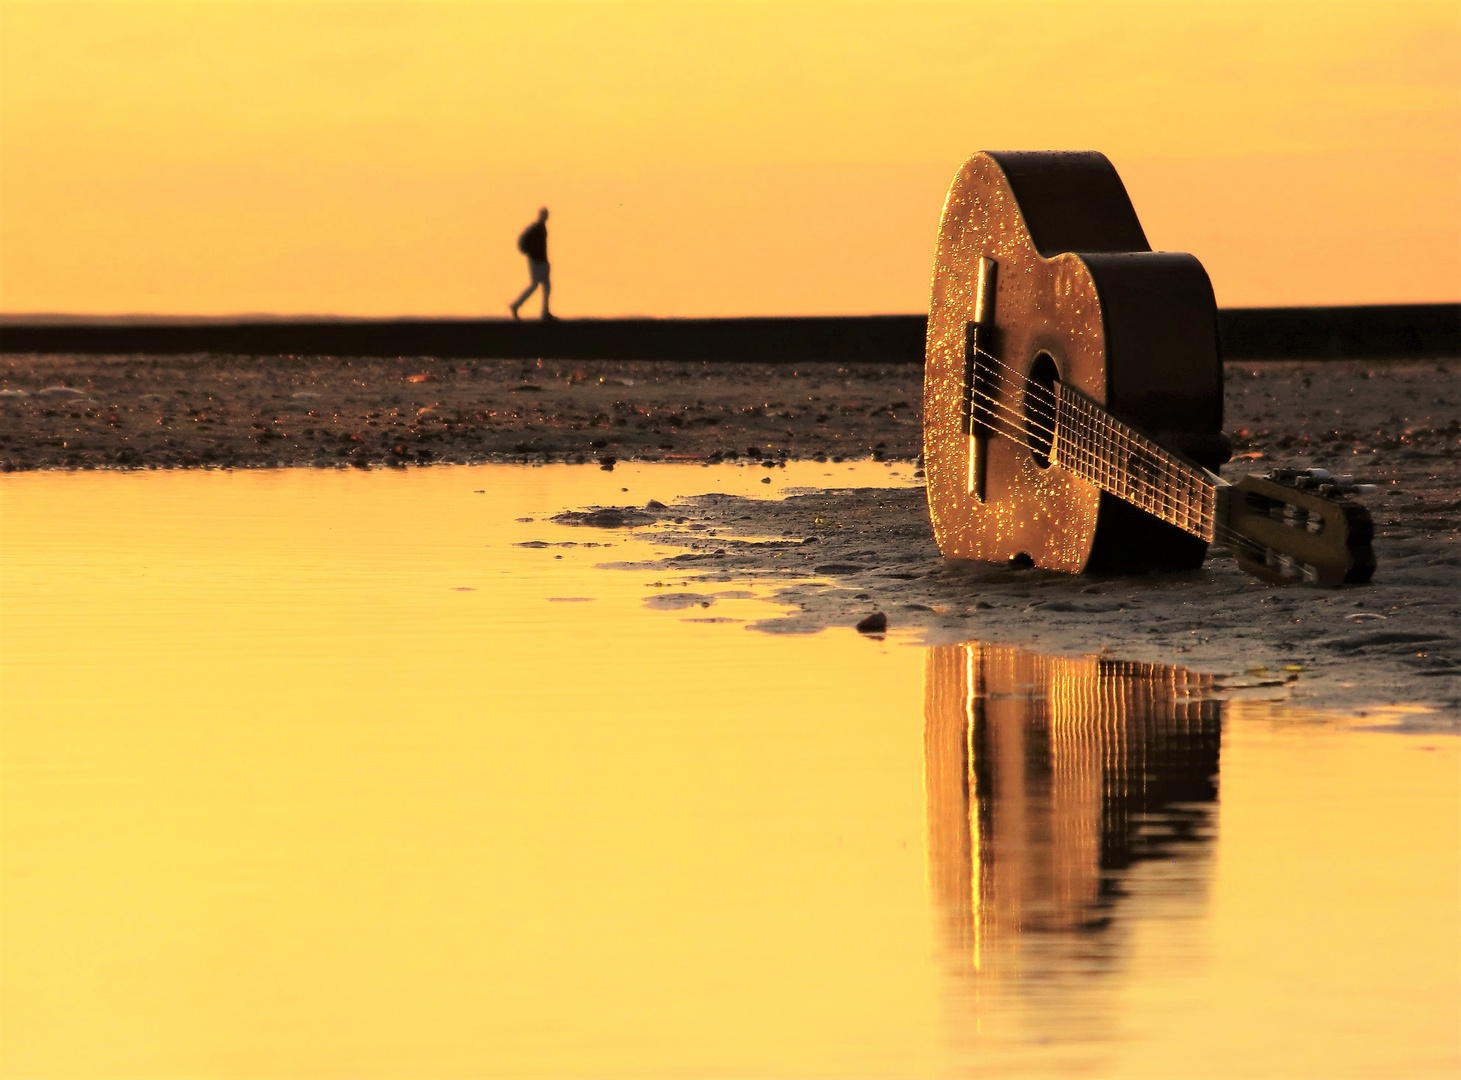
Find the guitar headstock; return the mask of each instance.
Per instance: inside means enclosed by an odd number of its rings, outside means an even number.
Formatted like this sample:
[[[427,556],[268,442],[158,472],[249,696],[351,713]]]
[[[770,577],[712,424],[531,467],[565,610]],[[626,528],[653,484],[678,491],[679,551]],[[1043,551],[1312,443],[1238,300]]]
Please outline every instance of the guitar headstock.
[[[1297,470],[1278,468],[1265,477],[1251,475],[1220,491],[1218,519],[1221,542],[1226,542],[1242,568],[1273,584],[1309,583],[1329,587],[1370,582],[1376,565],[1372,548],[1373,524],[1367,509],[1346,497],[1375,490],[1372,485],[1356,485],[1350,476],[1334,476],[1321,469]]]

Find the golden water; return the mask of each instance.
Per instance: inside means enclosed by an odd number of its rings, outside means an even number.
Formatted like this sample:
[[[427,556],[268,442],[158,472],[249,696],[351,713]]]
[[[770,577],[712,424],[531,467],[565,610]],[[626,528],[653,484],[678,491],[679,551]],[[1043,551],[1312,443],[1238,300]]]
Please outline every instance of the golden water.
[[[1384,733],[1208,696],[1202,678],[1167,669],[1055,659],[975,644],[930,650],[841,631],[788,639],[690,619],[762,617],[765,601],[729,595],[685,612],[645,608],[656,574],[594,567],[649,552],[627,536],[545,523],[555,510],[716,489],[768,495],[786,483],[905,482],[872,465],[829,479],[809,464],[761,485],[760,469],[453,468],[404,473],[31,474],[0,479],[0,1065],[3,1076],[270,1077],[981,1075],[1242,1076],[1451,1075],[1458,1067],[1461,758],[1455,738]]]

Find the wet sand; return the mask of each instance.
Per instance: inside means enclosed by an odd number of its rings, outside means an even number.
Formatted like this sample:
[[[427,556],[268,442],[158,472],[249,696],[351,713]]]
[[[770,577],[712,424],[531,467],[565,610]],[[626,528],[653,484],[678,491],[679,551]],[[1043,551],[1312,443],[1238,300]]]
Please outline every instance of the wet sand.
[[[1230,363],[1227,368],[1227,427],[1236,448],[1228,477],[1277,465],[1322,466],[1380,486],[1366,501],[1375,517],[1378,569],[1372,586],[1335,591],[1263,586],[1218,557],[1194,574],[1096,580],[940,560],[918,488],[812,491],[780,501],[694,496],[666,508],[587,517],[587,527],[632,528],[672,554],[620,562],[666,587],[775,578],[785,611],[750,625],[781,634],[852,625],[874,611],[931,642],[977,639],[1024,642],[1046,652],[1101,652],[1219,672],[1235,691],[1335,709],[1412,702],[1443,710],[1407,723],[1451,725],[1461,707],[1461,360]],[[0,392],[0,468],[403,467],[438,463],[649,460],[753,461],[758,468],[789,459],[883,458],[913,463],[920,452],[921,373],[916,366],[810,364],[793,369],[745,363],[544,363],[312,358],[10,356]]]
[[[0,469],[344,466],[377,467],[447,463],[694,459],[831,456],[912,458],[920,453],[921,374],[916,366],[811,364],[798,368],[726,362],[697,364],[646,362],[578,363],[198,356],[112,356],[8,355],[0,392]]]
[[[713,606],[715,591],[728,583],[766,580],[782,608],[747,626],[766,633],[811,633],[833,626],[852,627],[874,612],[886,615],[890,632],[911,631],[919,643],[944,644],[968,640],[1011,642],[1058,656],[1100,653],[1115,659],[1160,662],[1218,674],[1227,691],[1321,709],[1353,711],[1380,705],[1421,704],[1441,711],[1405,717],[1408,727],[1454,729],[1461,720],[1461,593],[1454,522],[1442,528],[1382,528],[1375,546],[1380,566],[1372,585],[1335,590],[1268,586],[1239,570],[1232,560],[1215,553],[1198,572],[1121,577],[1073,577],[1034,569],[942,560],[930,532],[920,488],[817,491],[774,502],[706,495],[626,520],[626,525],[657,519],[655,527],[634,532],[675,554],[605,564],[641,574],[651,587],[698,593]],[[614,522],[600,512],[585,521]]]
[[[1227,414],[1236,457],[1222,471],[1230,479],[1277,465],[1320,466],[1378,485],[1377,493],[1364,499],[1375,519],[1378,569],[1373,585],[1337,590],[1272,587],[1256,581],[1219,552],[1195,573],[1096,578],[942,560],[933,539],[921,489],[826,490],[767,501],[709,495],[684,499],[664,509],[639,507],[626,515],[572,510],[561,519],[603,526],[653,526],[636,531],[678,554],[610,565],[654,575],[664,588],[696,589],[761,578],[776,582],[775,598],[785,609],[748,626],[769,633],[810,633],[832,626],[853,626],[874,612],[926,643],[1011,640],[1048,653],[1090,654],[1174,664],[1220,675],[1226,693],[1317,708],[1363,712],[1376,706],[1416,704],[1435,711],[1385,716],[1409,728],[1455,730],[1461,719],[1461,425],[1461,364],[1283,363],[1228,366]]]
[[[694,459],[873,457],[912,460],[921,452],[921,372],[916,365],[812,363],[796,367],[735,363],[459,361],[316,357],[7,355],[0,373],[0,468],[363,467],[447,463]],[[1456,501],[1454,466],[1461,448],[1461,361],[1229,363],[1226,424],[1239,454],[1258,462],[1301,458],[1402,482],[1419,504]]]

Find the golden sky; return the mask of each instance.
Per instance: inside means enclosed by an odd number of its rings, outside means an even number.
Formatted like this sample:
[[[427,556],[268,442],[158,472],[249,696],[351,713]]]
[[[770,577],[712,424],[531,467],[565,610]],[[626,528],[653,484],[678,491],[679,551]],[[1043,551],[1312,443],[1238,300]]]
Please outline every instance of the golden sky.
[[[941,199],[959,163],[975,149],[1102,149],[1122,173],[1154,248],[1192,251],[1208,268],[1223,306],[1461,300],[1461,8],[1453,1],[1328,2],[758,3],[0,3],[0,311],[499,315],[528,279],[514,239],[543,203],[549,206],[555,308],[561,315],[858,313],[924,310]]]

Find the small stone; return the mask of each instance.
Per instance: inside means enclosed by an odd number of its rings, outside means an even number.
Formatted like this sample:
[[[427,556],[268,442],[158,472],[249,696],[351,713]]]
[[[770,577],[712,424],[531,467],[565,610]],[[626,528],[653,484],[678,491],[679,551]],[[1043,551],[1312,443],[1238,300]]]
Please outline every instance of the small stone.
[[[875,612],[859,621],[856,625],[856,630],[863,634],[882,634],[886,632],[888,621],[886,615],[880,612]]]
[[[715,602],[714,595],[685,592],[659,594],[643,598],[643,603],[645,607],[661,610],[680,610],[697,607],[706,608]]]
[[[667,509],[666,505],[657,500],[651,499],[646,503],[646,509],[651,510],[663,510]]]

